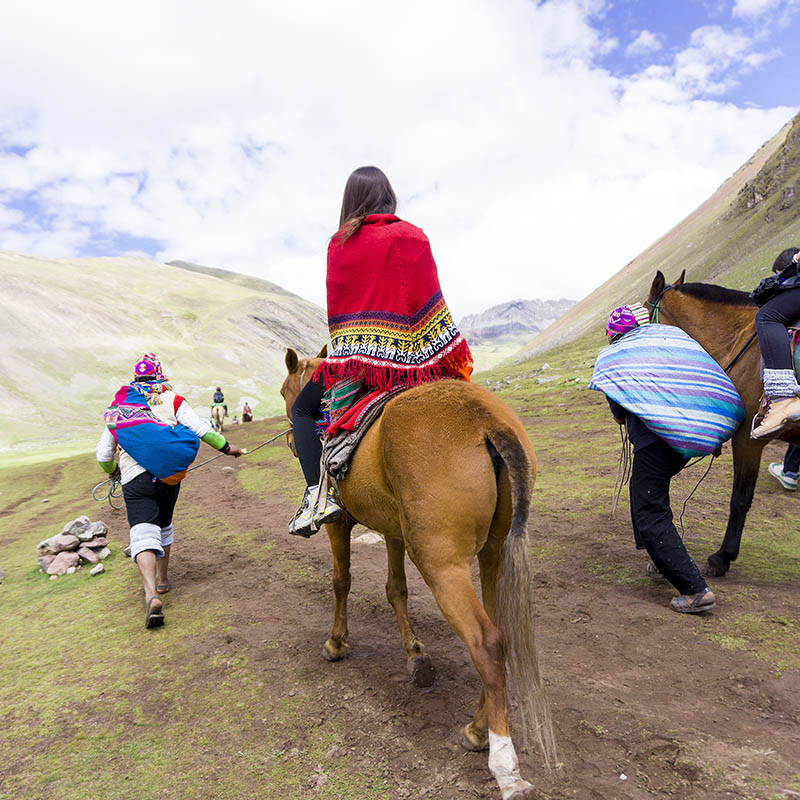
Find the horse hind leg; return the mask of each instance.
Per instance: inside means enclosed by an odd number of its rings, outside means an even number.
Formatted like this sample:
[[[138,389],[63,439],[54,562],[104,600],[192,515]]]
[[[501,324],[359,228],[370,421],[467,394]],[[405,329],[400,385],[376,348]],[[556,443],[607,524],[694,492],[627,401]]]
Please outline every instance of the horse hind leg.
[[[499,633],[480,603],[473,589],[468,567],[444,570],[439,574],[428,577],[435,599],[448,622],[467,647],[474,665],[481,679],[483,687],[479,712],[485,716],[489,747],[489,767],[497,782],[504,800],[522,800],[536,796],[533,786],[521,777],[517,756],[510,735],[503,656]]]
[[[492,623],[496,625],[496,610],[499,569],[502,557],[502,550],[510,525],[512,513],[510,486],[507,469],[501,468],[498,475],[498,500],[488,537],[478,554],[482,599],[483,607]],[[469,751],[481,751],[489,748],[488,718],[486,708],[486,692],[482,690],[479,704],[472,721],[463,729],[462,746]]]
[[[405,545],[401,538],[387,536],[386,541],[388,564],[388,573],[386,587],[387,598],[395,612],[400,630],[402,645],[407,657],[407,668],[415,685],[419,688],[426,688],[432,686],[435,680],[435,669],[421,642],[415,635],[408,615],[407,604],[408,593],[405,570]]]

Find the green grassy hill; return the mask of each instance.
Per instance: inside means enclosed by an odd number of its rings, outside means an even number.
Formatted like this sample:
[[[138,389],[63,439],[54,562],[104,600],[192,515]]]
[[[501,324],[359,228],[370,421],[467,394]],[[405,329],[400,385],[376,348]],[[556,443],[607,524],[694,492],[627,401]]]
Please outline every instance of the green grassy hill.
[[[525,346],[516,356],[519,361],[590,334],[596,346],[602,344],[602,327],[610,310],[624,302],[645,300],[656,271],[661,270],[668,281],[674,281],[685,268],[687,280],[718,284],[748,291],[767,275],[776,254],[800,240],[800,114],[763,146],[701,206]]]
[[[315,353],[328,338],[324,310],[268,282],[193,265],[164,265],[141,258],[47,259],[2,250],[0,260],[5,312],[3,347],[0,351],[0,451],[5,459],[26,458],[33,450],[86,451],[97,437],[102,413],[119,384],[130,379],[133,364],[145,352],[156,352],[177,389],[199,413],[206,412],[215,385],[223,386],[231,413],[240,413],[243,400],[248,400],[258,418],[282,412],[278,389],[285,373],[283,358],[287,345]]]

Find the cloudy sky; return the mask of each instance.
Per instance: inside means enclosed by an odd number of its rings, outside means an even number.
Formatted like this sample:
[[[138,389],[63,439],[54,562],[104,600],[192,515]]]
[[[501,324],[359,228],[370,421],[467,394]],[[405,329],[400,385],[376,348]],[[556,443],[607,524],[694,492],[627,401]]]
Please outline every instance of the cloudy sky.
[[[325,246],[337,223],[343,185],[351,169],[368,163],[383,167],[398,193],[400,216],[423,227],[431,240],[446,297],[456,317],[514,298],[582,298],[693,209],[798,110],[800,0],[406,0],[401,3],[313,0],[298,3],[251,0],[53,1],[30,0],[4,8],[0,37],[0,248],[50,256],[145,254],[160,261],[183,259],[264,277],[324,305]]]

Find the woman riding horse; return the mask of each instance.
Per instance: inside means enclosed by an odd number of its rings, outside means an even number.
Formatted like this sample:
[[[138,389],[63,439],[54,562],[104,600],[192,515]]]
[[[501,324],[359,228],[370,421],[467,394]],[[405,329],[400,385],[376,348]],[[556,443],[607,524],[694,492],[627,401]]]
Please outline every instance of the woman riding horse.
[[[441,378],[469,379],[472,369],[472,357],[466,342],[456,327],[444,301],[428,239],[422,230],[395,216],[396,195],[385,174],[375,166],[357,168],[346,182],[338,229],[329,243],[327,266],[327,304],[332,353],[303,387],[292,409],[295,445],[307,485],[302,505],[289,524],[289,533],[309,537],[323,523],[336,519],[342,511],[331,492],[318,503],[316,495],[320,481],[321,446],[317,429],[323,392],[343,379],[359,379],[364,389],[389,388],[398,384],[414,385]]]

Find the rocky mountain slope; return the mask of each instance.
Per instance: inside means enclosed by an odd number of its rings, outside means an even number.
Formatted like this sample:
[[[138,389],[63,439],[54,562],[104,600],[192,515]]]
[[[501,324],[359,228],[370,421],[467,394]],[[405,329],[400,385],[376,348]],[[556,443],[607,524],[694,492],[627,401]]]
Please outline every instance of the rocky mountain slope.
[[[286,346],[314,354],[329,338],[324,310],[268,282],[189,264],[166,265],[139,258],[48,259],[0,250],[0,276],[4,298],[3,347],[0,351],[0,452],[7,454],[45,445],[74,449],[90,442],[98,435],[102,412],[121,383],[130,379],[133,364],[144,352],[156,352],[177,389],[201,413],[207,411],[214,386],[222,385],[232,414],[238,412],[246,399],[259,417],[283,412],[278,390],[285,374],[283,360]]]
[[[702,205],[597,289],[573,307],[548,329],[532,338],[517,356],[518,361],[588,335],[596,335],[598,347],[602,345],[602,327],[610,309],[624,302],[646,299],[655,272],[660,269],[669,281],[675,280],[685,268],[687,280],[711,283],[748,291],[768,274],[775,255],[800,240],[800,113],[761,148]]]
[[[530,337],[544,330],[576,303],[571,300],[562,299],[553,301],[531,300],[516,300],[494,306],[479,314],[468,315],[459,322],[459,329],[471,343],[483,344],[503,339],[516,339],[520,337]]]

